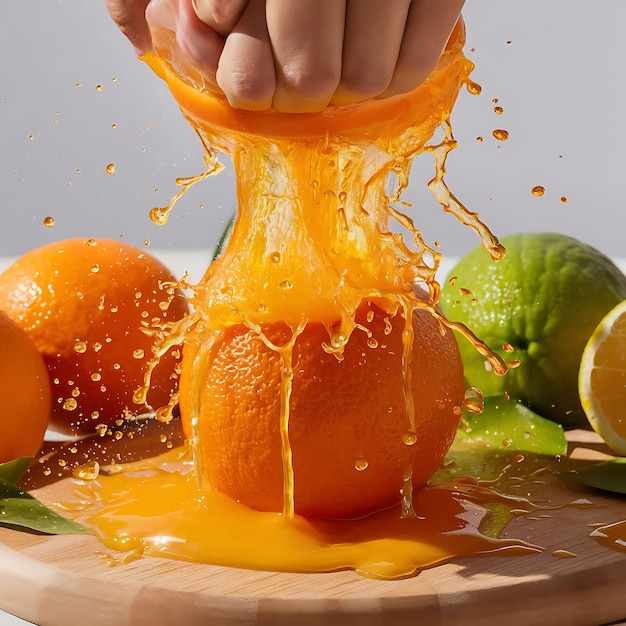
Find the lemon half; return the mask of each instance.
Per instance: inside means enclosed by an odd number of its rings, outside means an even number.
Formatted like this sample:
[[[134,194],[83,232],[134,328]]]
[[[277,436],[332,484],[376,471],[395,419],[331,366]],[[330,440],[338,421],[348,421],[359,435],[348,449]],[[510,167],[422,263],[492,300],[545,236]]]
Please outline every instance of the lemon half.
[[[600,322],[589,339],[583,352],[579,373],[579,392],[582,406],[591,426],[600,435],[613,451],[620,455],[626,455],[626,300],[615,306]]]

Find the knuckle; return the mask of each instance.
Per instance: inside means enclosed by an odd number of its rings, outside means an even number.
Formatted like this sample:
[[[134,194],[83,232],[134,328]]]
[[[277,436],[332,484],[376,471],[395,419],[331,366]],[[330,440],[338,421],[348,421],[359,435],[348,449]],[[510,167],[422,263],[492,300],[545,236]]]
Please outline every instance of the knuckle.
[[[210,12],[212,17],[216,24],[221,25],[230,25],[239,16],[241,9],[241,2],[232,1],[230,2],[225,2],[215,1],[210,3]]]
[[[230,103],[236,106],[243,106],[247,107],[257,105],[262,105],[271,101],[274,91],[274,84],[265,80],[259,79],[253,75],[240,72],[230,73],[226,81],[218,72],[217,79],[225,94]]]
[[[340,82],[340,74],[339,70],[333,67],[325,66],[318,64],[291,64],[284,67],[282,72],[285,90],[293,97],[305,99],[318,98],[321,96],[329,96],[333,94]]]
[[[415,82],[415,86],[424,81],[436,67],[439,58],[437,55],[429,54],[414,54],[411,57],[404,59],[397,69],[401,70],[406,76],[412,76]]]
[[[359,70],[346,72],[342,76],[340,86],[341,89],[359,99],[366,99],[374,97],[383,92],[389,85],[391,81],[392,75],[386,68],[380,67],[371,67],[365,72]]]

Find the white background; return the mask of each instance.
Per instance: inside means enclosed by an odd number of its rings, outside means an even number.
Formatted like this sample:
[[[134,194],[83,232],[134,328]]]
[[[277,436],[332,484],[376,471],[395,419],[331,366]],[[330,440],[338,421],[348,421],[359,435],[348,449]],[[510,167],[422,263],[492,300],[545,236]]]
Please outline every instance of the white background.
[[[3,0],[0,29],[0,256],[15,256],[43,243],[71,236],[118,237],[141,246],[148,239],[153,249],[210,251],[235,207],[234,178],[231,168],[201,184],[178,204],[167,227],[155,227],[147,216],[153,206],[164,205],[177,190],[174,179],[203,171],[201,147],[161,82],[134,56],[131,47],[110,21],[100,0]],[[462,93],[452,119],[459,147],[449,158],[447,180],[454,193],[500,235],[525,231],[557,231],[579,237],[613,256],[625,256],[623,202],[626,89],[623,76],[626,54],[621,43],[626,22],[626,3],[622,0],[468,0],[464,14],[468,31],[467,55],[477,64],[472,78],[484,87],[480,98]],[[457,257],[479,243],[475,235],[441,210],[423,187],[431,172],[431,161],[417,162],[411,185],[404,199],[414,204],[413,216],[429,242],[441,241],[443,251]],[[510,131],[510,140],[498,143],[490,134],[498,127]],[[533,186],[544,185],[547,193],[539,199],[530,193]],[[42,225],[46,215],[57,219],[53,229]],[[0,612],[0,626],[15,623]],[[106,164],[116,163],[115,174],[107,175]],[[494,97],[505,113],[494,114]]]
[[[1,77],[0,86],[0,256],[20,254],[41,243],[71,236],[119,236],[141,246],[147,238],[153,248],[211,248],[236,205],[232,169],[202,183],[179,203],[167,227],[153,226],[147,215],[152,206],[164,205],[177,190],[174,180],[203,170],[201,147],[162,83],[145,65],[135,59],[131,47],[111,22],[100,0],[5,0],[0,28]],[[626,20],[626,1],[587,2],[579,0],[468,0],[464,14],[468,30],[467,54],[477,65],[473,78],[484,87],[480,97],[462,93],[453,116],[454,133],[461,145],[449,158],[447,180],[458,197],[489,224],[498,236],[512,232],[554,230],[579,237],[615,256],[623,256],[623,148],[626,132],[621,118],[626,104],[623,70],[626,54],[619,45]],[[441,241],[444,252],[457,256],[479,243],[474,234],[441,211],[424,187],[431,172],[431,160],[418,161],[406,199],[414,204],[414,217],[429,242]],[[498,143],[490,134],[496,127],[509,130],[510,140]],[[536,185],[546,186],[545,197],[533,197],[530,190]],[[43,218],[55,216],[56,227],[44,228]],[[505,110],[500,117],[493,112],[494,97]],[[107,176],[106,164],[116,163],[116,173]]]

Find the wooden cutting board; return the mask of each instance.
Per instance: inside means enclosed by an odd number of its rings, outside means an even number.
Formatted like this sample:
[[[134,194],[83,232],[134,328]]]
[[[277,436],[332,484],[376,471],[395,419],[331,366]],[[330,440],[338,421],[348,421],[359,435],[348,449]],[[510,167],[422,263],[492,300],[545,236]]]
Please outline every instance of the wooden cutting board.
[[[259,626],[381,626],[436,625],[488,626],[542,624],[570,626],[599,625],[626,619],[626,552],[604,547],[589,537],[592,523],[610,524],[626,519],[626,500],[548,476],[541,495],[563,499],[563,489],[572,501],[585,497],[595,504],[588,508],[565,507],[550,512],[550,519],[519,517],[507,526],[505,535],[543,546],[544,552],[519,556],[488,556],[463,559],[424,571],[416,577],[397,581],[369,580],[349,571],[325,574],[289,574],[232,569],[146,557],[124,565],[111,566],[104,556],[110,553],[92,536],[39,536],[0,528],[0,608],[42,626],[162,626],[166,625]],[[577,454],[592,454],[599,442],[593,435],[578,433]],[[57,483],[44,489],[70,489],[70,484]],[[563,549],[576,555],[563,558]]]

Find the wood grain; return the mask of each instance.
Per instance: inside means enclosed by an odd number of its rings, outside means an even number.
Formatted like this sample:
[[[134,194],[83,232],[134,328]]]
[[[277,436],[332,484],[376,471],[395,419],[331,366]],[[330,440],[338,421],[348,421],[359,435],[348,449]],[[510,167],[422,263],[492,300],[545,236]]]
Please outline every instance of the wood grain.
[[[109,553],[95,538],[79,536],[39,536],[0,528],[0,608],[42,626],[160,626],[164,625],[259,626],[357,626],[404,626],[420,624],[450,626],[486,626],[548,624],[555,626],[594,626],[626,619],[626,552],[605,548],[589,537],[591,523],[614,523],[626,518],[625,500],[548,476],[542,494],[575,499],[588,497],[595,505],[588,508],[565,507],[550,512],[550,519],[517,518],[507,526],[505,534],[544,546],[542,553],[511,557],[489,556],[463,559],[422,572],[417,577],[396,581],[371,580],[348,571],[325,574],[292,574],[232,569],[148,557],[123,565],[111,566],[104,556]],[[600,447],[594,438],[583,434],[575,455],[595,455]],[[568,550],[577,556],[563,559],[552,554],[558,550]],[[64,489],[63,482],[44,489]]]

